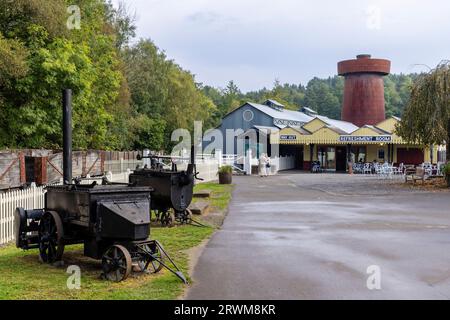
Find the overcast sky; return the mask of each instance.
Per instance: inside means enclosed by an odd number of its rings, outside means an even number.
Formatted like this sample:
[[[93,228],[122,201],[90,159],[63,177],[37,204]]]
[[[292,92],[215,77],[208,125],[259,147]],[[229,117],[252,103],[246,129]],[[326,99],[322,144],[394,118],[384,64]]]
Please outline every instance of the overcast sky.
[[[275,79],[285,82],[306,84],[313,76],[324,77],[336,74],[336,65],[338,61],[351,58],[360,53],[370,53],[374,57],[392,59],[392,72],[397,73],[419,72],[427,68],[416,64],[423,64],[433,67],[442,60],[450,58],[450,0],[352,0],[220,0],[125,0],[131,11],[136,11],[139,38],[150,38],[172,58],[184,68],[195,74],[198,82],[223,88],[229,80],[234,80],[243,91],[255,90],[264,87],[271,88]]]

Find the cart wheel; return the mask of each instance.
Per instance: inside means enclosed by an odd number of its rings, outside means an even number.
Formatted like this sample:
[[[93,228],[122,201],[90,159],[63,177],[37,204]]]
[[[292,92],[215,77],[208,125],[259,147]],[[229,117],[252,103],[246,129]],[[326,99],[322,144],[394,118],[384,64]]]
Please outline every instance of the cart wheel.
[[[151,210],[150,216],[151,219],[152,217],[154,214],[154,218],[153,222],[157,222],[160,221],[160,212],[157,210]],[[152,220],[152,219],[149,220],[153,221]]]
[[[182,224],[190,224],[192,221],[192,213],[190,209],[187,209],[183,212],[179,212],[177,215],[177,220]]]
[[[188,207],[186,210],[186,223],[190,224],[192,222],[192,218],[193,216],[192,212]]]
[[[160,261],[158,261],[155,259],[151,258],[148,268],[151,273],[158,273],[163,267],[163,263],[162,265],[161,261],[164,262],[165,258],[164,250],[162,246],[158,243],[155,241],[148,246],[152,255]],[[161,247],[163,250],[159,249]]]
[[[53,211],[49,211],[44,214],[41,219],[39,226],[39,243],[40,259],[45,263],[53,263],[61,260],[64,250],[64,244],[63,237],[64,235],[62,222],[60,217],[57,213]]]
[[[113,245],[107,250],[103,256],[102,261],[102,266],[104,275],[109,281],[119,282],[127,278],[131,272],[132,262],[130,254],[126,248],[120,245]]]
[[[137,264],[139,268],[140,272],[144,272],[146,270],[146,266],[150,273],[156,273],[160,271],[163,267],[160,261],[165,262],[165,258],[164,254],[155,243],[150,245],[145,245],[144,248],[148,253],[153,255],[155,257],[159,260],[158,262],[156,259],[150,258],[150,262],[146,257],[142,257],[142,259],[138,260]],[[147,267],[147,262],[149,262],[148,266]]]
[[[175,216],[172,210],[168,210],[170,211],[162,212],[161,211],[160,217],[160,221],[162,226],[165,226],[170,227],[174,225],[175,221]]]

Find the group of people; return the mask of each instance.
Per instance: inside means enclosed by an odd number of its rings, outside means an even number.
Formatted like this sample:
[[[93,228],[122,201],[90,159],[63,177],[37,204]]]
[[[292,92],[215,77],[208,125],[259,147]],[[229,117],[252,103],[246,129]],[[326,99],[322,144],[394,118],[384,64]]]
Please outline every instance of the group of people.
[[[262,153],[259,159],[259,173],[260,177],[266,177],[269,175],[271,166],[270,161],[270,157],[266,156],[268,155],[264,153]]]

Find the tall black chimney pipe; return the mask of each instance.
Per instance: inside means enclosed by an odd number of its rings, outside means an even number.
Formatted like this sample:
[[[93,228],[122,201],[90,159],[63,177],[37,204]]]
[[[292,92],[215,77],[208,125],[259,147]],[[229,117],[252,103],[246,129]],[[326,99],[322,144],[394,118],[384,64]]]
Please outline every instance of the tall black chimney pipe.
[[[63,92],[63,120],[62,124],[63,134],[63,176],[64,184],[72,184],[72,89],[64,89]]]

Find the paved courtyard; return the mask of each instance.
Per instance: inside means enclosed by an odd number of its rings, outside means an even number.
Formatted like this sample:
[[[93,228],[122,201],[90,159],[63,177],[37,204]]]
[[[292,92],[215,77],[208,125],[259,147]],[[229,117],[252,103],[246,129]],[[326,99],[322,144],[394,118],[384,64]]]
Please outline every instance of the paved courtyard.
[[[341,174],[305,174],[289,172],[268,178],[252,177],[233,177],[236,185],[228,215],[222,228],[213,236],[200,257],[193,275],[195,283],[186,295],[188,299],[426,299],[450,299],[450,192],[444,190],[432,192],[405,187],[398,183],[382,181],[376,178]],[[368,290],[367,278],[377,273],[366,273],[369,266],[379,267],[381,290]]]

